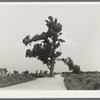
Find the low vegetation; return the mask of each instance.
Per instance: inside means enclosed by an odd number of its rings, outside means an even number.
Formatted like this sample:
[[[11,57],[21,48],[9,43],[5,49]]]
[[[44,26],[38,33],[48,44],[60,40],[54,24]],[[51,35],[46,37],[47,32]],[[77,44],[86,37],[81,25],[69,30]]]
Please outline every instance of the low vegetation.
[[[49,76],[48,71],[42,71],[41,69],[39,73],[37,69],[34,75],[36,76],[34,77],[41,78],[46,77],[50,77],[50,74]]]
[[[3,87],[5,87],[17,84],[30,81],[36,79],[36,77],[30,74],[28,75],[19,74],[17,75],[11,75],[7,76],[9,75],[4,76],[0,76],[0,88]]]
[[[68,72],[69,73],[65,72],[67,73],[62,73],[62,75],[64,78],[65,88],[66,86],[67,90],[100,90],[100,73],[98,72],[83,72],[80,74],[76,74]]]
[[[35,73],[31,73],[27,70],[22,72],[22,73],[17,72],[19,71],[14,70],[13,73],[11,73],[7,71],[9,73],[4,74],[6,73],[0,73],[0,88],[10,86],[17,84],[26,82],[34,80],[38,78],[48,77],[50,75],[46,72],[48,71],[44,71],[40,70],[40,72],[36,71]]]

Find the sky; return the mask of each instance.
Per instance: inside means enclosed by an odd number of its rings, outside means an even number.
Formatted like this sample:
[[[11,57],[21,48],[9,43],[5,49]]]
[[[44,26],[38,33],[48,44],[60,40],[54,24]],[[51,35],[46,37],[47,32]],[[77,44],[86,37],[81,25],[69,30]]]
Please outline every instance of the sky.
[[[61,37],[66,40],[66,43],[63,43],[59,49],[62,53],[62,57],[71,57],[75,64],[80,65],[81,70],[86,71],[100,71],[100,20],[100,5],[76,5],[78,4],[72,5],[36,5],[32,4],[34,5],[0,5],[0,67],[3,68],[7,68],[9,72],[10,71],[13,72],[13,70],[17,70],[20,72],[27,70],[31,72],[35,72],[37,70],[48,70],[47,66],[42,64],[42,62],[34,58],[26,58],[25,55],[26,49],[31,48],[33,47],[31,46],[26,46],[22,43],[23,37],[24,39],[26,35],[30,35],[32,37],[36,34],[40,34],[47,31],[47,27],[45,21],[48,17],[49,16],[53,16],[53,17],[58,19],[58,20],[62,25],[62,31],[63,35]],[[68,66],[64,64],[61,62],[57,62],[55,66],[55,71],[57,72],[68,71]]]

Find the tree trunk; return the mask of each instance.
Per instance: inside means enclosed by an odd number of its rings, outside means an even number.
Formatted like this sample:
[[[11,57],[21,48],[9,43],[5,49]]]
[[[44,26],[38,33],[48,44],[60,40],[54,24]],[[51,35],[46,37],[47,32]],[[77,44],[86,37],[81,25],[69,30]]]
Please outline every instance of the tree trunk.
[[[51,66],[50,71],[50,75],[52,78],[54,70],[54,66],[55,65]]]
[[[52,56],[52,59],[50,69],[50,77],[54,76],[53,75],[54,69],[54,60]]]

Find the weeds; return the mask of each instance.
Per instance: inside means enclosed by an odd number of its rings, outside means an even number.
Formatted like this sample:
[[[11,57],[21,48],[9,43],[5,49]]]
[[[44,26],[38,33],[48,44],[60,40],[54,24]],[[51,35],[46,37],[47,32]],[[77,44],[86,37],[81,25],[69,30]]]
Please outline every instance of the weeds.
[[[65,88],[66,86],[67,90],[100,90],[100,74],[75,74],[69,73],[71,74],[67,73],[69,74],[65,73],[61,75],[64,77]]]
[[[0,80],[0,88],[3,87],[5,87],[17,84],[30,81],[36,79],[36,77],[31,75],[30,74],[26,76],[27,75],[18,74],[20,75],[18,75],[12,76],[14,75],[10,76],[6,76],[2,77],[1,75]]]

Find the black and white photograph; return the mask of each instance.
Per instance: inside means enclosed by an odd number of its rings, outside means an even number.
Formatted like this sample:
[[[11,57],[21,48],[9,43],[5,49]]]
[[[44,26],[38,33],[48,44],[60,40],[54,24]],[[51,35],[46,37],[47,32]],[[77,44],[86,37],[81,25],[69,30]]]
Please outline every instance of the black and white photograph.
[[[0,3],[0,91],[11,90],[33,90],[31,91],[40,90],[62,90],[66,91],[77,90],[75,91],[84,90],[89,90],[87,91],[96,90],[100,90],[100,3],[96,5],[94,4],[82,4],[52,3],[35,3],[29,4],[27,3],[23,4],[19,3],[19,4]]]

